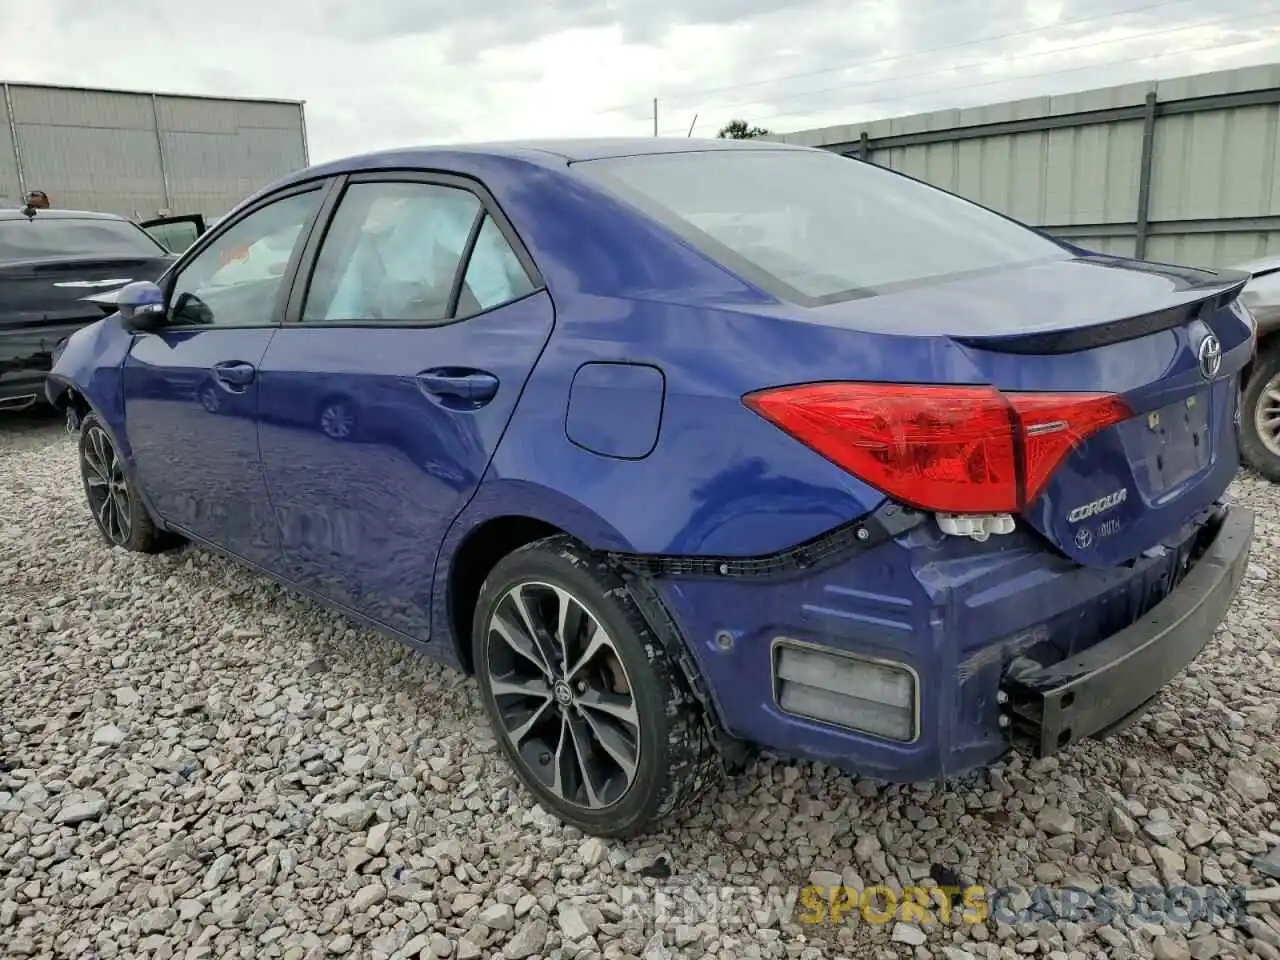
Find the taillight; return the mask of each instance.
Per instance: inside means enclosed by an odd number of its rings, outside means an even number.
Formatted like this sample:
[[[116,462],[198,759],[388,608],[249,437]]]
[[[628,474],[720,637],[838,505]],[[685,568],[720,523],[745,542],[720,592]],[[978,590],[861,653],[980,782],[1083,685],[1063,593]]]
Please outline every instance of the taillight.
[[[816,452],[900,502],[925,510],[950,513],[1015,513],[1034,500],[1063,457],[1091,435],[1132,415],[1124,401],[1111,395],[1074,393],[1006,393],[982,386],[927,386],[867,383],[819,383],[758,391],[743,398],[747,406]]]
[[[1073,449],[1098,432],[1132,416],[1132,411],[1120,397],[1103,394],[1044,393],[1004,393],[1005,397],[1013,408],[1023,448],[1024,505],[1033,502],[1059,464]]]

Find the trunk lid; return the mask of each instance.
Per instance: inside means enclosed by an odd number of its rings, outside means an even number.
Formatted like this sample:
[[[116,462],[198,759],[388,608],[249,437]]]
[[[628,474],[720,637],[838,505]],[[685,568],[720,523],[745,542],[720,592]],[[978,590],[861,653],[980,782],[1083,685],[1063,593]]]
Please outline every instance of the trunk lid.
[[[0,262],[0,330],[16,330],[90,322],[102,316],[103,309],[83,298],[119,288],[134,280],[156,280],[173,261],[173,257],[158,256],[154,257],[126,257],[64,258]]]
[[[1088,566],[1113,566],[1177,542],[1194,519],[1224,494],[1237,470],[1238,377],[1253,349],[1250,321],[1238,298],[1249,276],[1239,271],[1209,271],[1108,257],[1087,257],[1052,261],[858,301],[856,316],[837,305],[819,309],[860,328],[947,338],[962,351],[978,382],[988,383],[1005,392],[1094,393],[1121,396],[1133,415],[1084,438],[1060,461],[1034,499],[1023,510],[1022,519],[1071,559]],[[1042,425],[1052,430],[1052,409]],[[1070,426],[1069,406],[1062,418]]]

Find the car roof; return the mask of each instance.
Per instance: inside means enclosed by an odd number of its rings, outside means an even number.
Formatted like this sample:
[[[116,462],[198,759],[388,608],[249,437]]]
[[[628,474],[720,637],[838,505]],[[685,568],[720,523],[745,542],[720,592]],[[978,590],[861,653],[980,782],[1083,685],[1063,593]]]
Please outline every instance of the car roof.
[[[88,219],[111,220],[129,222],[126,218],[113,214],[103,212],[56,209],[37,209],[33,218],[38,220],[51,219]],[[0,208],[0,220],[28,219],[22,208]]]
[[[571,162],[627,156],[710,151],[777,149],[806,149],[769,141],[699,138],[626,137],[622,138],[588,138],[533,140],[473,144],[444,149],[495,153],[500,154],[511,152],[523,155],[532,152],[545,153]]]
[[[393,160],[413,166],[427,166],[444,155],[464,154],[540,162],[575,162],[629,156],[736,150],[780,150],[803,151],[812,149],[778,142],[753,140],[634,137],[539,139],[414,146],[350,156],[324,164],[327,171],[340,172],[387,160]]]

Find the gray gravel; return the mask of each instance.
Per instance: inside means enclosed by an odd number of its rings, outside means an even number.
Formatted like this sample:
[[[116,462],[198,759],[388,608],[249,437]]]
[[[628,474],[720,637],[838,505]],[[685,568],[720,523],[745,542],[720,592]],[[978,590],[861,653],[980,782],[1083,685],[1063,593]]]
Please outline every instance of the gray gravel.
[[[1075,903],[1101,906],[1109,888],[1189,885],[1201,896],[1275,886],[1280,870],[1279,643],[1280,489],[1243,477],[1234,492],[1261,512],[1257,546],[1242,594],[1210,648],[1135,730],[1034,764],[1018,759],[957,783],[896,788],[767,759],[706,802],[681,828],[632,844],[604,843],[558,825],[516,786],[484,724],[472,683],[211,556],[189,549],[151,558],[110,550],[96,537],[82,501],[72,443],[49,420],[11,418],[0,425],[0,953],[14,957],[477,958],[670,956],[1050,958],[1280,956],[1280,904],[1263,902],[1201,920],[1065,915],[1036,890],[1078,887]],[[802,925],[797,906],[764,895],[808,884],[907,887],[932,881],[1012,888],[1000,916],[978,924],[908,922],[866,923],[853,911],[838,924]],[[713,903],[708,894],[725,886],[738,891]]]

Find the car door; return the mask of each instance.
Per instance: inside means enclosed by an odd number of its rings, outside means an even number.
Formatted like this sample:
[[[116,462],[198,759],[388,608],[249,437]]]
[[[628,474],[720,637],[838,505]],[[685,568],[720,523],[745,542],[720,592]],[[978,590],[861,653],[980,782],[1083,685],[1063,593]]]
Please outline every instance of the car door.
[[[262,201],[229,224],[177,266],[165,283],[167,323],[156,331],[136,335],[124,363],[122,377],[127,428],[139,479],[161,518],[184,531],[270,569],[280,561],[278,529],[268,497],[258,452],[257,423],[257,367],[277,326],[303,241],[321,205],[321,185],[312,185]]]
[[[193,245],[198,238],[204,233],[206,228],[203,216],[198,213],[178,216],[156,218],[140,222],[139,226],[155,240],[171,252],[177,254],[181,254]]]
[[[354,176],[345,184],[323,237],[316,230],[304,259],[313,268],[299,273],[284,323],[260,364],[261,450],[268,487],[281,521],[285,568],[291,578],[322,595],[424,642],[428,639],[434,562],[445,531],[475,491],[507,424],[522,389],[553,328],[554,310],[531,262],[491,197],[469,180],[384,173]]]

